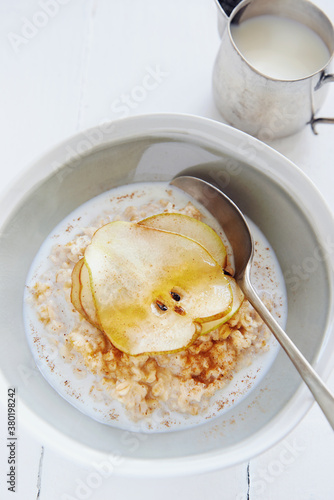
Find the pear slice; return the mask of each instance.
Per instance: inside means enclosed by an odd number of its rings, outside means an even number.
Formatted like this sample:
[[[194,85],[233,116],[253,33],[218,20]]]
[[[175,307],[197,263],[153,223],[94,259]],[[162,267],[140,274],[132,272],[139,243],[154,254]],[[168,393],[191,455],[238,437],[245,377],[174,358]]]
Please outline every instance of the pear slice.
[[[79,278],[80,282],[80,292],[79,297],[81,306],[85,316],[91,324],[99,328],[100,328],[99,320],[97,316],[95,304],[91,288],[89,272],[84,262],[80,272]]]
[[[192,217],[183,214],[173,213],[162,213],[149,217],[138,222],[138,224],[157,229],[173,232],[185,236],[194,240],[201,244],[223,268],[226,266],[227,254],[225,246],[217,233],[208,225]]]
[[[230,284],[219,265],[205,248],[195,241],[185,236],[148,227],[136,223],[117,221],[105,225],[96,232],[91,243],[85,250],[85,263],[90,275],[90,282],[96,308],[97,316],[101,328],[117,348],[131,355],[146,353],[168,353],[186,349],[201,333],[203,322],[215,320],[226,315],[231,309],[233,296]]]
[[[88,271],[83,258],[76,263],[72,272],[71,302],[77,311],[89,322],[93,325],[99,328],[98,317],[97,319],[96,310],[93,297],[91,290]]]
[[[75,308],[82,316],[86,317],[85,311],[83,309],[80,300],[80,293],[81,287],[80,278],[80,274],[82,267],[84,264],[84,260],[82,257],[76,264],[73,269],[72,274],[71,300],[72,303]]]
[[[226,277],[230,284],[232,291],[233,297],[231,310],[224,316],[218,319],[211,321],[207,322],[202,325],[201,335],[205,335],[225,323],[233,317],[239,309],[244,299],[244,295],[242,291],[239,287],[236,282],[232,277],[226,276]]]

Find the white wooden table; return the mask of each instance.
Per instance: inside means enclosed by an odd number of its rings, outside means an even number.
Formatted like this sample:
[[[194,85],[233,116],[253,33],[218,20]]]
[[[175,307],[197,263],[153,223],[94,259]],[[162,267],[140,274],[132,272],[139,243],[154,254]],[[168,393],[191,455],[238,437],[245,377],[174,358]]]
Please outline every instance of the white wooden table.
[[[0,0],[0,36],[1,76],[0,80],[1,174],[0,193],[7,188],[26,166],[64,138],[89,127],[125,116],[153,112],[177,112],[195,114],[221,120],[213,102],[211,88],[211,73],[219,42],[216,26],[216,8],[213,0],[30,0]],[[101,480],[99,484],[91,481],[92,470],[70,461],[65,452],[61,455],[31,435],[21,418],[18,404],[18,463],[16,493],[8,492],[6,482],[8,452],[6,448],[6,394],[0,394],[0,499],[56,500],[90,499],[95,500],[164,499],[257,500],[330,500],[334,498],[333,477],[334,440],[332,431],[316,404],[292,433],[270,450],[260,456],[233,468],[199,476],[164,479],[136,479],[113,476]],[[334,126],[318,125],[319,135],[315,137],[309,128],[294,136],[271,144],[295,162],[315,183],[334,211]],[[334,88],[332,88],[323,110],[323,115],[334,116]],[[314,0],[320,5],[334,21],[334,0]],[[334,391],[334,372],[328,383]]]

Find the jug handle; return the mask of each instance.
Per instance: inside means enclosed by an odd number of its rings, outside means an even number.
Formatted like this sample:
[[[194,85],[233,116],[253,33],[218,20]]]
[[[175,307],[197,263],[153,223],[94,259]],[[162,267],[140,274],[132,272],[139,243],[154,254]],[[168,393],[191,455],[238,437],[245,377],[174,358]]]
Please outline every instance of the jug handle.
[[[229,17],[234,9],[242,0],[215,0],[218,10],[218,29],[220,36],[221,37],[227,25]]]
[[[334,118],[326,117],[315,118],[313,115],[309,123],[310,125],[311,123],[312,130],[315,135],[319,135],[316,129],[316,124],[322,123],[327,124],[334,124]],[[327,83],[334,82],[334,74],[330,74],[322,73],[321,77],[314,90],[316,90],[320,89],[323,85]]]

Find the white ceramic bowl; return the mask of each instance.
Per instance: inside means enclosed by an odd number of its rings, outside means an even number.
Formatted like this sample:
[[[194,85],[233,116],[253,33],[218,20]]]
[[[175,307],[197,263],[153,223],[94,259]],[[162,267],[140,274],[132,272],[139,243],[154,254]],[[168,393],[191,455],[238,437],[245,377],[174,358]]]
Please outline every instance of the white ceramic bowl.
[[[329,236],[334,234],[333,219],[322,198],[307,177],[287,159],[250,136],[217,122],[193,116],[175,115],[149,115],[125,119],[103,127],[93,129],[65,141],[27,170],[1,201],[0,268],[1,348],[0,352],[1,384],[6,388],[16,386],[19,397],[20,421],[38,434],[38,438],[56,447],[77,460],[98,464],[113,463],[114,473],[147,476],[188,474],[209,471],[242,462],[272,446],[281,439],[300,421],[312,404],[312,398],[284,352],[280,351],[267,375],[246,398],[219,418],[188,430],[146,435],[131,433],[98,423],[82,414],[59,396],[48,384],[35,367],[25,336],[22,314],[22,299],[26,276],[34,255],[51,229],[76,207],[92,197],[117,185],[146,180],[169,180],[177,173],[190,166],[207,163],[208,172],[217,174],[226,191],[240,207],[262,230],[274,248],[286,278],[289,311],[286,330],[321,376],[326,378],[330,371],[330,357],[334,347],[333,320],[334,258]]]

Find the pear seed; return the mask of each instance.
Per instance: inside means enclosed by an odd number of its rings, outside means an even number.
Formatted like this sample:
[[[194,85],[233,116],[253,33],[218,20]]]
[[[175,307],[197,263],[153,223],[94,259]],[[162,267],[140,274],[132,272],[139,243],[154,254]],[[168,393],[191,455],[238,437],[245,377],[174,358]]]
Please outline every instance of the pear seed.
[[[171,291],[170,293],[173,299],[178,302],[179,300],[180,302],[181,298],[179,294],[175,292]]]
[[[175,306],[174,309],[175,312],[183,316],[187,313],[185,311],[182,307],[178,306]]]
[[[157,299],[156,304],[162,311],[167,311],[168,309],[168,307],[160,301],[158,300]]]

